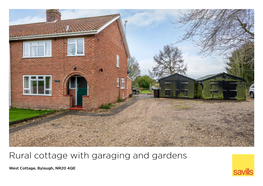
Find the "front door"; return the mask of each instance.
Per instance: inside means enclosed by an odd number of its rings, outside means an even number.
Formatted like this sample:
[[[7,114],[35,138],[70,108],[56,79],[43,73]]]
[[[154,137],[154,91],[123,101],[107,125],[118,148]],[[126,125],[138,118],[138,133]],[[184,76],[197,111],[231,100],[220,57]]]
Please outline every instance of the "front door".
[[[83,77],[77,77],[77,105],[82,105],[82,97],[83,95],[87,95],[87,82],[85,78]]]

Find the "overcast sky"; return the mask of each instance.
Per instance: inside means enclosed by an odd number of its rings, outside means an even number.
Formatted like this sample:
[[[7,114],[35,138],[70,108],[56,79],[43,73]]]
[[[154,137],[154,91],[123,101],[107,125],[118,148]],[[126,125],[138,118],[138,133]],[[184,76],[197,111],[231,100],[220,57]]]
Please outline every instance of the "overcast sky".
[[[148,75],[148,70],[151,70],[156,64],[153,59],[154,55],[159,53],[159,50],[162,50],[164,45],[174,43],[182,52],[184,62],[188,67],[187,75],[190,77],[195,78],[210,74],[223,72],[225,64],[223,58],[218,56],[208,57],[204,58],[198,54],[199,48],[193,46],[191,42],[176,43],[177,39],[183,34],[184,30],[182,29],[175,29],[175,25],[171,23],[177,19],[179,10],[175,9],[103,9],[59,9],[62,15],[62,19],[69,19],[103,15],[120,13],[123,24],[127,19],[126,34],[131,55],[137,59],[140,65],[141,75]],[[9,25],[22,24],[28,23],[43,22],[46,20],[45,9],[9,9]]]

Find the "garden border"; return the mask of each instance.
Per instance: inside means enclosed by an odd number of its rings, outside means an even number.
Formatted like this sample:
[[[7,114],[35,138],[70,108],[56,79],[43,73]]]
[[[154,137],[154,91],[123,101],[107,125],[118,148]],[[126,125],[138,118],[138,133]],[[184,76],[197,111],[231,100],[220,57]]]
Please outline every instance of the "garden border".
[[[61,110],[54,110],[56,111],[52,111],[52,112],[40,115],[27,118],[13,121],[9,122],[9,126],[15,124],[26,121],[29,121],[34,119],[39,118],[52,114],[56,112],[59,112]]]

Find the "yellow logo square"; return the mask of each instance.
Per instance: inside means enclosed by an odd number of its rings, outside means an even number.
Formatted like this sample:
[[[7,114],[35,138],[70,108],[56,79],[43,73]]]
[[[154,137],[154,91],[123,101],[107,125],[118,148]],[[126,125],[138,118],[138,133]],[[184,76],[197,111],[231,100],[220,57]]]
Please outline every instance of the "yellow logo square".
[[[232,154],[232,176],[254,176],[254,154]]]

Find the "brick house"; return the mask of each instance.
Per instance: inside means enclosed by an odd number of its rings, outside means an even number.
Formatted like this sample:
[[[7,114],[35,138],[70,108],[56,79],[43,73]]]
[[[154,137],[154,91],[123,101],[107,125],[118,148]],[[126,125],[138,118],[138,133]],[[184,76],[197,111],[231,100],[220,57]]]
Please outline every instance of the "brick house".
[[[99,108],[102,104],[115,103],[119,97],[125,100],[129,95],[131,91],[131,79],[127,77],[127,61],[130,56],[128,45],[125,37],[120,14],[65,20],[61,20],[61,14],[58,9],[51,9],[46,11],[46,22],[9,26],[9,32],[11,87],[11,106],[19,108],[50,109],[68,109],[77,105],[84,110],[90,110]]]

